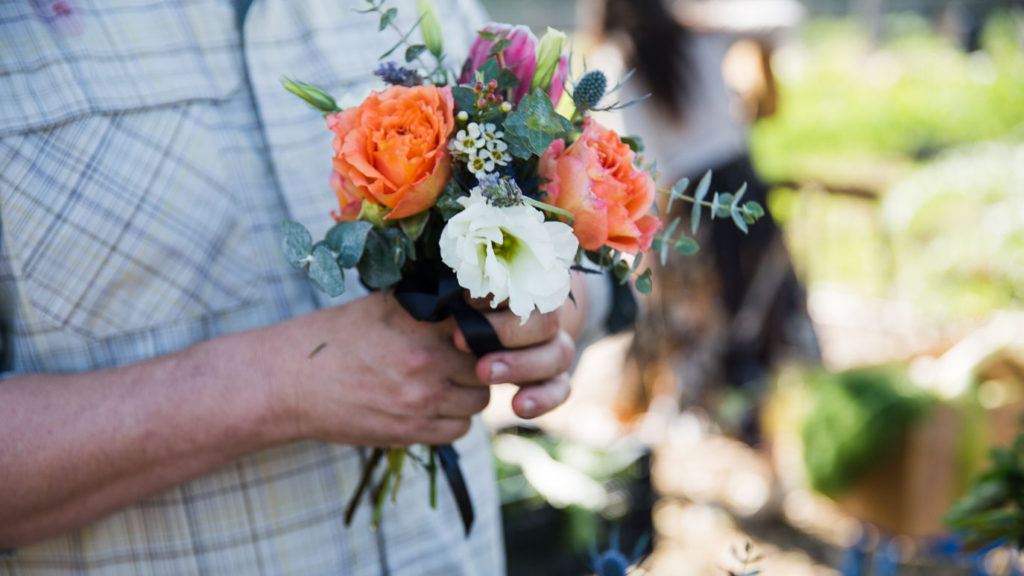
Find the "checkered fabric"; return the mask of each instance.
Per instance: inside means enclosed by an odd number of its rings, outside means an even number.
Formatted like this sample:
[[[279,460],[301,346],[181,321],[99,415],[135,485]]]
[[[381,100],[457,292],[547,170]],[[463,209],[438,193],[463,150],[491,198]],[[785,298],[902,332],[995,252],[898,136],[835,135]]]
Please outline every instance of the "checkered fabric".
[[[377,30],[377,18],[353,12],[367,5],[361,0],[255,0],[241,19],[233,1],[8,1],[0,2],[0,314],[5,378],[19,373],[84,371],[138,362],[222,334],[273,323],[329,303],[282,260],[278,223],[291,217],[322,235],[337,204],[328,185],[332,139],[320,114],[280,88],[285,75],[323,87],[351,106],[381,84],[370,72],[397,35]],[[0,574],[212,574],[495,575],[505,570],[495,485],[485,428],[479,424],[458,445],[478,520],[467,540],[450,494],[440,489],[438,510],[428,508],[426,476],[416,467],[408,471],[396,506],[385,506],[381,531],[370,531],[368,506],[362,506],[351,528],[343,525],[343,511],[360,472],[363,450],[311,442],[283,446],[246,457],[216,472],[147,499],[70,534],[23,548],[0,560]],[[463,53],[484,15],[468,0],[436,0],[451,53]],[[414,1],[399,1],[401,28],[413,25],[416,11]]]

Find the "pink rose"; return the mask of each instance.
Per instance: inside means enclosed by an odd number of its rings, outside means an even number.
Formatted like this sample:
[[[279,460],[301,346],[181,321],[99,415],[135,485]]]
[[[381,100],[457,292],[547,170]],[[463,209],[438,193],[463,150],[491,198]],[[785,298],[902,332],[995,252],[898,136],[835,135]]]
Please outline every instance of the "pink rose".
[[[530,91],[531,83],[537,67],[537,39],[528,27],[521,25],[514,26],[506,24],[493,23],[485,26],[484,31],[509,41],[509,46],[502,51],[499,65],[513,73],[519,81],[512,93],[512,104],[518,104]],[[476,70],[492,57],[489,52],[494,43],[478,35],[471,48],[469,56],[463,67],[459,82],[463,84],[472,83]],[[567,78],[568,68],[568,58],[563,54],[560,58],[558,66],[552,78],[550,86],[547,92],[553,104],[557,105],[563,91],[563,82]]]
[[[547,181],[541,187],[547,194],[545,201],[574,214],[573,228],[581,247],[587,250],[595,250],[605,245],[629,254],[648,250],[661,221],[650,212],[657,192],[651,175],[634,165],[635,154],[614,132],[605,128],[590,118],[585,118],[582,135],[568,148],[562,139],[555,140],[541,158],[539,168],[540,176]]]

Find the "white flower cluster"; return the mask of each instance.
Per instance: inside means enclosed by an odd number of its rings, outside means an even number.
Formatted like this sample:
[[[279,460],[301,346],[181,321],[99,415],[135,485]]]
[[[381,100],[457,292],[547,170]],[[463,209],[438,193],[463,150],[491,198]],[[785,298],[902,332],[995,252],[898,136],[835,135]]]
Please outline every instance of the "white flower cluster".
[[[455,138],[450,142],[450,147],[456,158],[464,161],[471,172],[478,177],[494,173],[497,166],[506,166],[511,160],[511,156],[508,151],[508,145],[502,138],[504,134],[492,123],[481,124],[471,121],[465,128],[458,131]]]

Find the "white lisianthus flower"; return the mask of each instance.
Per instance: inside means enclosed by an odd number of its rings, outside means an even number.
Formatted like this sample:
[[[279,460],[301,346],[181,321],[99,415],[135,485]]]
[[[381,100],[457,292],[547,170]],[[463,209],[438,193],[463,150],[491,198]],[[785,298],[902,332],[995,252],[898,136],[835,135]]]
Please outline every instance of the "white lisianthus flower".
[[[540,211],[526,204],[501,207],[490,205],[478,187],[472,190],[470,196],[458,201],[466,208],[448,221],[440,236],[440,248],[442,261],[455,271],[459,284],[475,298],[491,297],[492,309],[507,299],[511,310],[525,323],[534,308],[544,313],[556,310],[565,302],[570,290],[570,269],[577,251],[578,242],[570,226],[562,222],[546,221]]]

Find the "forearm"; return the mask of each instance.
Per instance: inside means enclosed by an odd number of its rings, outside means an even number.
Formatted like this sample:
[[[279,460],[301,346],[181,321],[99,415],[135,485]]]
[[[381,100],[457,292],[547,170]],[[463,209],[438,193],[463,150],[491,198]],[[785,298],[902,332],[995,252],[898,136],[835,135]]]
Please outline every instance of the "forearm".
[[[245,454],[287,438],[270,411],[270,388],[262,372],[257,332],[211,341],[172,355],[123,368],[78,374],[33,374],[13,377],[0,383],[0,494],[0,548],[14,547],[74,529],[126,505],[217,468]]]

